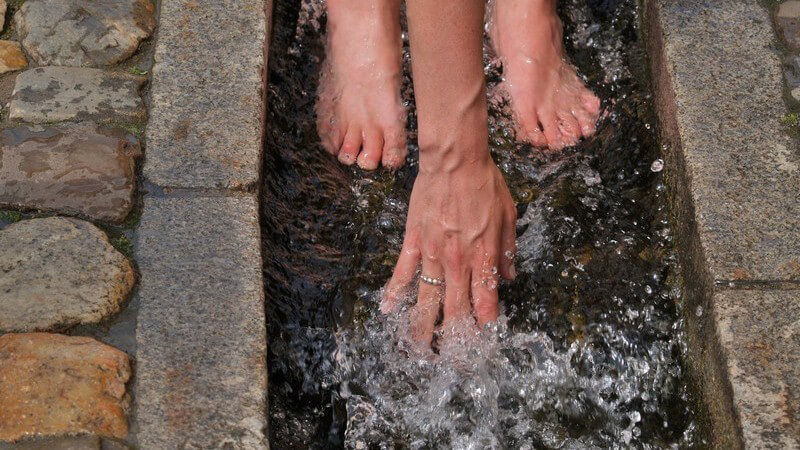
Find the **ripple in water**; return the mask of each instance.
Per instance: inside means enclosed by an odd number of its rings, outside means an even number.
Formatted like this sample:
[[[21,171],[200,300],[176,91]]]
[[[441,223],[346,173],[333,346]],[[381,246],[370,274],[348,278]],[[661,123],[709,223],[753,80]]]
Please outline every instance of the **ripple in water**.
[[[270,349],[270,431],[273,448],[649,448],[693,448],[705,446],[696,426],[692,393],[684,371],[685,350],[676,267],[665,203],[661,169],[651,170],[660,156],[637,25],[635,0],[566,0],[560,3],[569,53],[593,89],[603,98],[607,114],[595,138],[563,153],[545,154],[515,143],[508,106],[496,88],[502,77],[502,64],[487,53],[485,62],[491,98],[490,130],[493,156],[506,177],[518,207],[518,280],[500,286],[502,314],[499,323],[475,336],[440,330],[436,352],[418,353],[406,345],[406,310],[386,318],[377,312],[382,284],[389,278],[402,241],[407,201],[416,172],[414,97],[408,74],[402,87],[409,112],[412,150],[408,166],[395,174],[362,172],[341,166],[320,148],[314,127],[313,102],[323,49],[324,5],[318,0],[304,0],[298,13],[288,0],[276,2],[276,25],[271,56],[263,215]],[[405,48],[406,70],[411,59]]]

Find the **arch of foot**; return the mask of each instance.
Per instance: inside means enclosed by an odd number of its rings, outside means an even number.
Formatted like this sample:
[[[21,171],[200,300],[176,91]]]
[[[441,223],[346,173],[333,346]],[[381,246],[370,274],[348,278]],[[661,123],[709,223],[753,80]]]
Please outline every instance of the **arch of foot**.
[[[126,304],[136,280],[129,239],[136,225],[137,162],[142,154],[141,138],[148,115],[143,95],[152,58],[150,38],[156,27],[155,4],[150,0],[0,0],[0,100],[4,106],[0,122],[0,448],[127,448],[130,397],[127,390],[131,369],[133,317]]]

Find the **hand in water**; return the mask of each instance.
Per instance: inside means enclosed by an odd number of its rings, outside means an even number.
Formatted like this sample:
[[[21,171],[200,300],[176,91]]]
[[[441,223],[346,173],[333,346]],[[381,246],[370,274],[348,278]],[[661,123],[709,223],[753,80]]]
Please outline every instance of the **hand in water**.
[[[386,288],[381,311],[389,312],[398,306],[403,295],[409,292],[421,260],[423,276],[446,280],[444,286],[436,286],[420,281],[417,303],[412,309],[410,317],[412,338],[420,344],[430,345],[441,305],[443,308],[443,326],[445,330],[473,315],[480,327],[498,318],[498,278],[512,279],[516,276],[513,259],[515,252],[516,210],[507,186],[500,172],[486,152],[485,157],[450,171],[420,172],[412,191],[403,247],[392,278]]]

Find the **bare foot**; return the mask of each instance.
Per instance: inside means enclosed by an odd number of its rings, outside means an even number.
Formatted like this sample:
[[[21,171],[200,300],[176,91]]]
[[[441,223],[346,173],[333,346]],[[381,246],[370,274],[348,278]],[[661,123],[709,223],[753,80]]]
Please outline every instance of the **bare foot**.
[[[569,63],[565,61],[562,26],[555,9],[555,0],[497,0],[494,9],[490,35],[494,48],[503,61],[504,89],[509,94],[518,123],[519,138],[538,146],[560,149],[576,144],[580,138],[593,135],[600,110],[600,101],[586,86]]]
[[[396,168],[404,164],[406,155],[405,128],[405,113],[400,96],[402,46],[398,0],[328,0],[327,55],[321,78],[317,110],[317,126],[323,147],[348,166],[356,162],[361,168],[374,170],[382,163],[385,167]]]

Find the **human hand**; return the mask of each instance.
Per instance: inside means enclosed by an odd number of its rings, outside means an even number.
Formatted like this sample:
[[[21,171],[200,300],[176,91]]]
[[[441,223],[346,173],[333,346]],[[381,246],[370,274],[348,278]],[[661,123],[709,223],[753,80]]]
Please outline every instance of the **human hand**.
[[[449,171],[427,173],[420,171],[412,191],[403,247],[392,277],[386,288],[381,308],[383,312],[389,312],[398,306],[403,295],[407,293],[416,274],[419,262],[422,261],[422,275],[445,281],[445,285],[437,286],[420,280],[417,302],[411,310],[411,335],[417,343],[429,346],[441,305],[443,306],[443,325],[445,329],[473,315],[480,327],[498,318],[498,278],[513,279],[516,275],[513,259],[516,251],[516,209],[507,186],[500,171],[487,155],[486,159]]]

